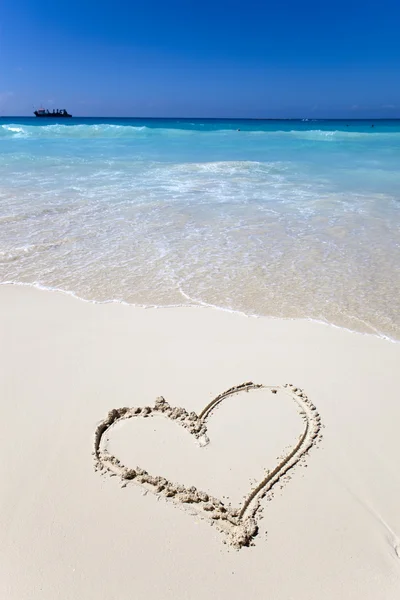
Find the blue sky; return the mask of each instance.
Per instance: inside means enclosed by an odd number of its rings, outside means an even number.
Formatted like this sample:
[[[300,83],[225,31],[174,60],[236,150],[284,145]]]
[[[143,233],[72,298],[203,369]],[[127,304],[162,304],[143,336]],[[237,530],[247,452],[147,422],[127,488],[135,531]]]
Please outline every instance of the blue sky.
[[[33,105],[66,108],[75,115],[90,116],[310,117],[400,117],[400,2],[393,0],[377,2],[355,0],[328,2],[321,0],[298,1],[206,0],[196,3],[185,0],[155,1],[119,0],[110,1],[99,0],[63,1],[3,0],[0,9],[0,115],[30,115]]]

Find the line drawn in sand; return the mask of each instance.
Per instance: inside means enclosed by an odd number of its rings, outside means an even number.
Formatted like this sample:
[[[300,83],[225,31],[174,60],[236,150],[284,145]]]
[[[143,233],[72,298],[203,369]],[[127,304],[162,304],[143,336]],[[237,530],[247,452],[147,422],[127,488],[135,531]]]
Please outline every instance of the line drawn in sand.
[[[227,542],[237,548],[250,545],[258,532],[257,519],[262,500],[282,478],[285,474],[304,458],[321,437],[321,418],[316,408],[308,398],[303,390],[291,384],[272,386],[247,382],[225,391],[212,400],[198,415],[194,412],[189,413],[183,408],[170,406],[163,397],[157,397],[154,406],[112,409],[105,419],[101,421],[95,431],[94,446],[95,469],[113,476],[117,474],[125,484],[132,481],[140,485],[146,490],[173,500],[176,504],[189,505],[201,516],[212,522],[221,531],[227,534]],[[234,394],[261,388],[276,393],[281,390],[294,401],[304,422],[304,429],[296,443],[280,460],[278,464],[249,493],[241,507],[237,508],[193,487],[186,487],[172,482],[161,476],[153,476],[139,466],[133,469],[122,464],[119,459],[108,452],[104,440],[104,433],[118,422],[135,417],[150,417],[157,414],[176,421],[205,446],[209,441],[207,435],[207,421],[216,406]]]

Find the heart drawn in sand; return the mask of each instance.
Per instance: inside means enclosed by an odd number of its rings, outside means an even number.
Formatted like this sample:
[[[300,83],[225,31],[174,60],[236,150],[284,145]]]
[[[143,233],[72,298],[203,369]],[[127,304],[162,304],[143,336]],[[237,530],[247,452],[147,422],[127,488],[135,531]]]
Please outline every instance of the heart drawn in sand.
[[[183,505],[191,505],[200,515],[216,524],[217,528],[227,534],[229,543],[238,548],[249,545],[258,531],[257,518],[261,499],[270,492],[277,482],[306,455],[320,437],[321,419],[315,407],[302,390],[290,384],[271,386],[247,382],[231,388],[219,395],[204,408],[199,415],[193,412],[189,413],[183,408],[170,406],[163,397],[157,398],[153,407],[120,408],[111,410],[95,430],[94,451],[96,469],[119,477],[126,482],[133,481],[147,490],[171,499],[176,503]],[[296,405],[304,422],[303,432],[293,446],[249,493],[240,508],[234,508],[218,499],[193,487],[188,488],[174,483],[161,476],[154,476],[139,467],[133,469],[122,464],[119,459],[108,452],[104,443],[104,433],[120,421],[136,417],[150,417],[154,415],[160,415],[173,420],[185,428],[197,439],[207,443],[207,422],[215,407],[233,395],[241,392],[259,388],[269,389],[273,393],[282,390]]]

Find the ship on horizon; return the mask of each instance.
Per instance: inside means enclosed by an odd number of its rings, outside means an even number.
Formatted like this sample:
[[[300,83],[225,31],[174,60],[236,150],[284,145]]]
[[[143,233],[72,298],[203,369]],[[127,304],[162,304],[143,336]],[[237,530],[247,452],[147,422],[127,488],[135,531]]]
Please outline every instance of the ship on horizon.
[[[39,109],[34,111],[34,115],[37,117],[54,118],[63,118],[72,117],[72,115],[68,113],[65,109],[53,109],[52,113],[48,109],[40,108]]]

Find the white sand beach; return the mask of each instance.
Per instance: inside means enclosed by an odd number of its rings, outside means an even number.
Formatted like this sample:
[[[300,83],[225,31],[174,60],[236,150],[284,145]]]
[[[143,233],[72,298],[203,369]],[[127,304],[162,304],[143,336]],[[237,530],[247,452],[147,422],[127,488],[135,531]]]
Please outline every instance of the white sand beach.
[[[400,344],[314,322],[246,317],[206,308],[143,309],[125,305],[87,303],[67,295],[19,286],[0,286],[0,395],[2,422],[2,453],[0,483],[1,530],[0,597],[9,600],[231,599],[262,598],[305,600],[336,599],[398,600],[400,593],[400,480],[399,457],[400,407]],[[298,442],[308,422],[313,444],[259,501],[254,517],[259,530],[247,546],[236,548],[221,521],[205,514],[204,503],[237,508]],[[102,434],[103,449],[136,473],[133,479],[122,478],[98,462],[93,454],[96,430],[112,409],[149,406],[151,412],[116,422]],[[271,388],[242,390],[217,406],[205,419],[207,440],[190,429],[207,405],[223,391],[249,381]],[[167,499],[168,485],[158,492],[138,476],[138,467],[182,487]],[[174,420],[154,406],[161,395],[173,407],[182,407],[188,412]],[[192,486],[208,496],[204,502],[181,502],[178,497]],[[305,391],[298,407],[292,402],[297,388]]]

